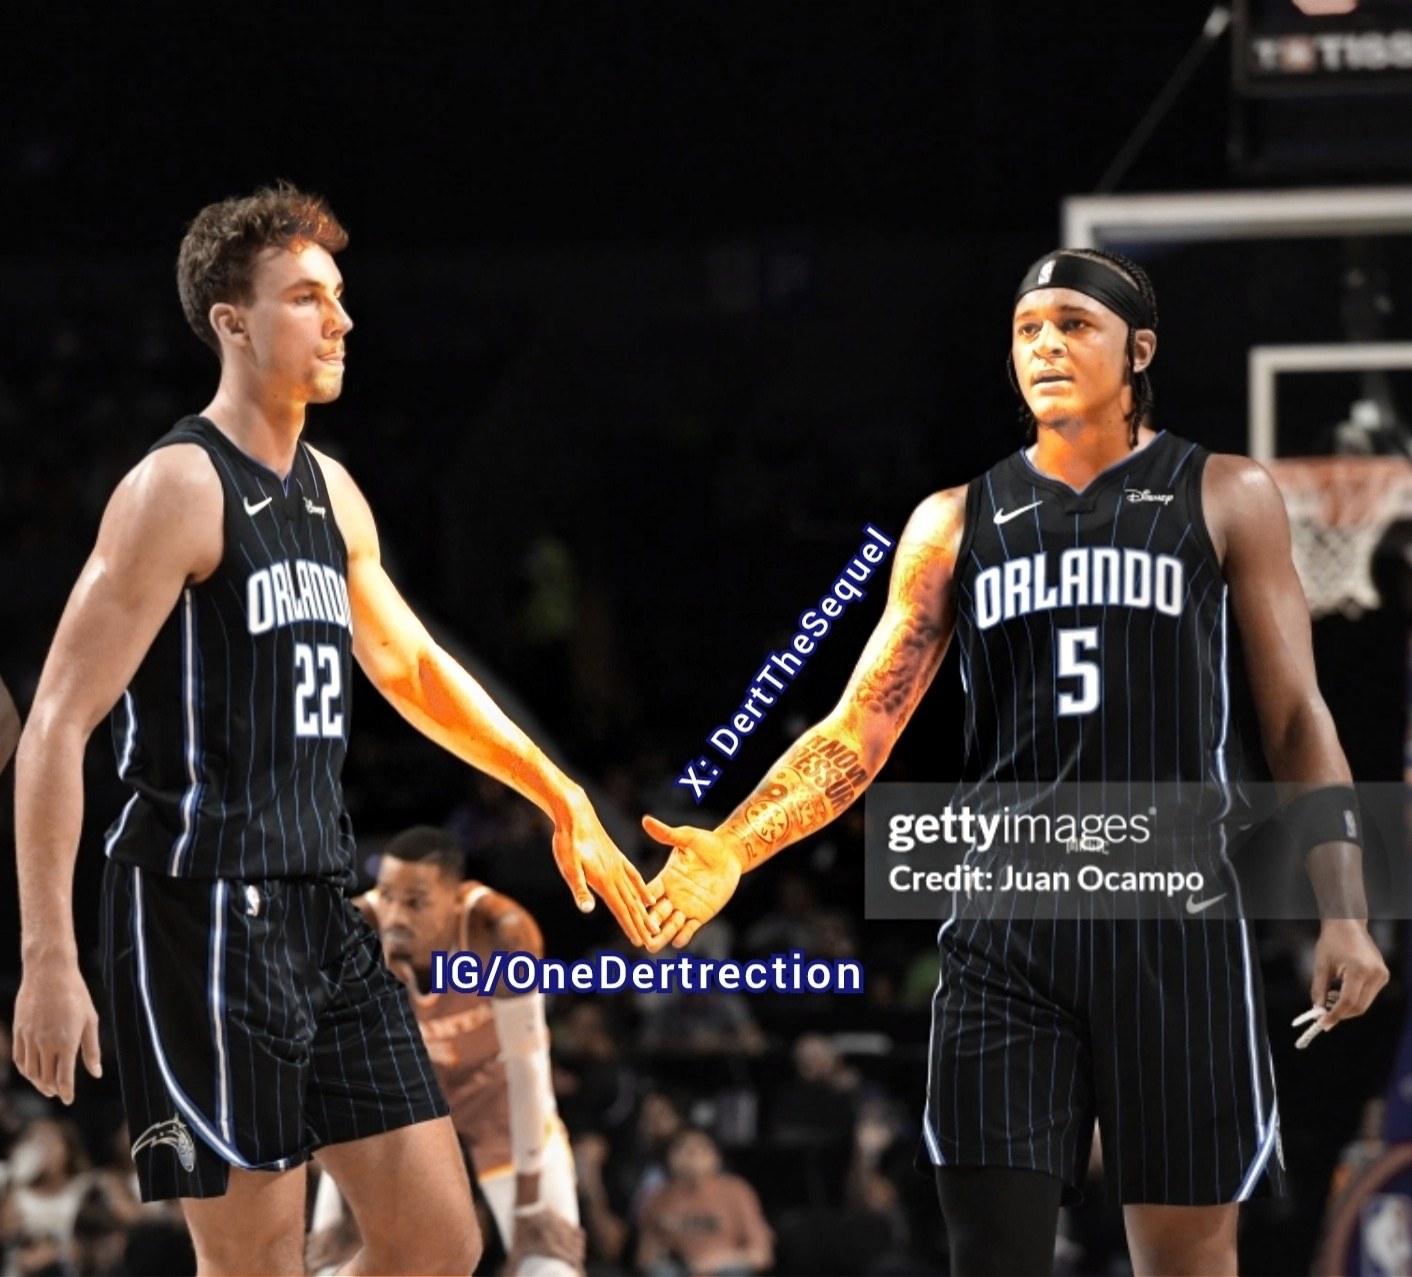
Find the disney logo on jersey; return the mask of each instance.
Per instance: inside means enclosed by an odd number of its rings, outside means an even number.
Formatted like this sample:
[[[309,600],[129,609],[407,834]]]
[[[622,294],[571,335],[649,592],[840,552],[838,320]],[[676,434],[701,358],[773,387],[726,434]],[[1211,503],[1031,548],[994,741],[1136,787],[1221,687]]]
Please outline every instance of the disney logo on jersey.
[[[1128,502],[1133,503],[1155,502],[1165,505],[1173,500],[1174,494],[1170,492],[1162,493],[1152,491],[1148,489],[1125,489],[1125,495]]]
[[[145,1130],[131,1146],[131,1154],[134,1158],[141,1150],[161,1144],[169,1145],[175,1149],[182,1168],[189,1173],[195,1168],[195,1146],[191,1133],[182,1120],[178,1117],[156,1123]]]
[[[330,566],[301,559],[278,561],[251,573],[247,580],[247,620],[249,632],[255,636],[292,623],[314,620],[330,622],[351,629],[351,611],[345,576]]]

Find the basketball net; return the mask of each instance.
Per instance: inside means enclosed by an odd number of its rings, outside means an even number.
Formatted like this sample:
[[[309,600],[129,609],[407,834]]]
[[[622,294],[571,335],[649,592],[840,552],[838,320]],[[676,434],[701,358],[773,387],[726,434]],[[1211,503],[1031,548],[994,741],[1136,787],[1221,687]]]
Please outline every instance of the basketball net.
[[[1381,606],[1371,573],[1374,551],[1390,524],[1399,519],[1412,518],[1412,462],[1397,456],[1324,456],[1308,458],[1282,458],[1265,463],[1283,495],[1290,519],[1294,561],[1314,618],[1338,612],[1352,619]]]

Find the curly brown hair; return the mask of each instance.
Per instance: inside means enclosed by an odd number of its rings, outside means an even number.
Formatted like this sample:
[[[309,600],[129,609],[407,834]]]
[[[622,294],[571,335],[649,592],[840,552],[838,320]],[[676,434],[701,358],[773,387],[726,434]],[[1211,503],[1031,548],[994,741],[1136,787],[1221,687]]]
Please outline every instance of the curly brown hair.
[[[297,250],[315,243],[330,253],[340,252],[348,243],[348,234],[321,196],[299,190],[293,184],[282,181],[248,196],[228,199],[203,207],[189,226],[180,246],[177,262],[177,282],[182,308],[189,325],[200,339],[220,355],[220,343],[209,321],[210,307],[219,302],[247,302],[253,298],[253,282],[259,254],[271,247]]]

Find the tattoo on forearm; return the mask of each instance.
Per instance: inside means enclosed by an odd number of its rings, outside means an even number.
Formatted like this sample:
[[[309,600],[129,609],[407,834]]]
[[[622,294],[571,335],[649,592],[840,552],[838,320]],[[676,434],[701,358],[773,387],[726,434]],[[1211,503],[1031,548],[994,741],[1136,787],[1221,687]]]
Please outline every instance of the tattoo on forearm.
[[[929,659],[940,636],[941,626],[934,621],[913,617],[891,634],[882,653],[861,678],[855,699],[860,706],[893,717],[914,709],[923,692],[923,676]]]
[[[922,695],[925,671],[944,630],[937,599],[927,599],[927,595],[940,587],[927,579],[936,567],[931,553],[915,551],[898,561],[896,589],[900,597],[913,601],[906,621],[890,634],[882,650],[860,679],[855,699],[859,706],[891,716],[911,712]]]
[[[848,807],[869,783],[870,774],[855,748],[820,731],[792,746],[769,777],[726,821],[724,827],[742,844],[749,866],[769,857],[784,846],[822,827]],[[961,506],[957,503],[953,529],[918,543],[896,562],[893,593],[908,604],[906,619],[892,630],[857,682],[852,702],[871,715],[886,715],[898,732],[920,699],[934,669],[953,605],[946,591],[950,561],[941,542],[959,530]]]
[[[785,757],[775,772],[731,817],[727,825],[742,842],[751,865],[768,857],[781,847],[825,825],[847,807],[867,785],[869,777],[856,751],[839,741],[818,733],[797,744]]]

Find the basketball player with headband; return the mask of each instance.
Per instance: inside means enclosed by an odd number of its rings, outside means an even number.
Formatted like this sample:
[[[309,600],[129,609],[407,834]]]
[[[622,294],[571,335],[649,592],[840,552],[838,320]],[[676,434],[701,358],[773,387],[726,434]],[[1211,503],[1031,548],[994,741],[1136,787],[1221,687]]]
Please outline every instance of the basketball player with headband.
[[[1363,1013],[1389,976],[1367,929],[1357,807],[1347,763],[1316,681],[1307,604],[1291,560],[1289,526],[1279,491],[1261,466],[1242,456],[1217,455],[1154,426],[1150,367],[1157,347],[1157,298],[1144,270],[1120,255],[1081,248],[1048,253],[1028,270],[1015,295],[1009,346],[1027,444],[969,484],[929,496],[914,513],[898,545],[886,608],[837,706],[779,758],[759,787],[714,831],[643,822],[673,852],[660,877],[662,937],[682,945],[731,898],[740,875],[836,818],[876,777],[954,640],[967,690],[965,780],[976,784],[1099,783],[1124,793],[1165,782],[1236,783],[1240,756],[1229,699],[1230,642],[1242,643],[1269,769],[1284,791],[1322,914],[1309,1018],[1320,1032]],[[1239,914],[1118,917],[1116,907],[1079,921],[1019,918],[975,892],[942,924],[924,1131],[958,1274],[1050,1272],[1059,1206],[1082,1185],[1096,1118],[1108,1181],[1123,1209],[1137,1273],[1235,1273],[1238,1203],[1280,1181],[1279,1119],[1249,925]],[[1094,562],[1115,550],[1182,584],[1162,597],[1076,575],[1060,599],[1022,585],[1042,559]],[[985,591],[997,576],[1018,583],[997,613]]]

